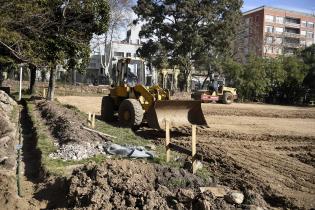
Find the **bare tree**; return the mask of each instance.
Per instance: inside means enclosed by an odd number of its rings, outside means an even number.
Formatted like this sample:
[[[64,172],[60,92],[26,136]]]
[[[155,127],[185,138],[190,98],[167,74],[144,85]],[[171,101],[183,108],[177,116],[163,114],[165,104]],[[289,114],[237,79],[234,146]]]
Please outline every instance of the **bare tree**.
[[[92,50],[100,54],[102,68],[105,70],[105,74],[109,74],[109,67],[112,49],[112,41],[115,39],[120,39],[119,35],[121,30],[126,29],[127,25],[131,23],[132,17],[132,0],[109,0],[110,10],[110,18],[108,31],[104,34],[100,36],[94,36],[94,42],[92,45]],[[104,61],[102,55],[102,48],[104,48]]]

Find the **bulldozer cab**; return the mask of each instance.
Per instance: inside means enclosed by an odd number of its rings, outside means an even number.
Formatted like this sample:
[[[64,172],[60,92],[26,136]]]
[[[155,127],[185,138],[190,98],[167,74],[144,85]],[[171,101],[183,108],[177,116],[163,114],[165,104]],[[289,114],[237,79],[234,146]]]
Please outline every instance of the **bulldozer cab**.
[[[121,86],[128,85],[129,87],[133,87],[137,84],[144,84],[145,82],[145,72],[144,68],[145,68],[144,62],[142,59],[128,58],[122,58],[117,61],[117,63],[114,69],[113,68],[114,77],[113,86]]]

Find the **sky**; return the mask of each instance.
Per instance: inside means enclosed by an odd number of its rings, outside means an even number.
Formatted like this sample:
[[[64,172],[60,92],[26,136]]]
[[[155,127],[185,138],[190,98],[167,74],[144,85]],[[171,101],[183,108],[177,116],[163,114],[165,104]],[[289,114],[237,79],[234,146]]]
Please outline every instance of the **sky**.
[[[313,14],[315,13],[315,0],[243,0],[244,2],[243,6],[241,10],[243,12],[259,7],[264,5],[269,6],[280,8],[308,13]]]

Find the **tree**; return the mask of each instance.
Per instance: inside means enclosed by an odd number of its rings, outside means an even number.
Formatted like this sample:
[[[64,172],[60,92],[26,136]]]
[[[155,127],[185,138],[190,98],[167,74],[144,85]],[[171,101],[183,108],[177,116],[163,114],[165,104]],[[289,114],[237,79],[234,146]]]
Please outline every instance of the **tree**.
[[[303,85],[311,90],[312,93],[315,94],[315,44],[312,45],[302,50],[299,55],[307,66],[308,70],[307,74],[304,79],[303,81]]]
[[[243,82],[240,89],[243,94],[244,97],[251,100],[255,100],[262,99],[266,94],[268,90],[268,86],[269,82],[266,73],[265,68],[265,64],[264,59],[253,55],[249,55],[247,63],[244,65],[243,78]]]
[[[108,4],[106,0],[92,0],[80,1],[58,0],[35,0],[24,2],[16,0],[9,1],[5,0],[1,7],[1,12],[0,39],[2,35],[5,38],[0,40],[1,47],[5,48],[9,55],[13,55],[22,62],[30,63],[33,69],[39,65],[50,67],[50,78],[48,96],[49,101],[53,99],[54,91],[55,69],[57,64],[64,65],[66,60],[71,58],[79,60],[80,59],[86,61],[89,54],[89,43],[94,33],[98,35],[107,31],[109,12]],[[10,41],[10,34],[16,35],[17,39]],[[19,16],[15,15],[19,12]],[[7,36],[5,32],[9,32]]]
[[[229,49],[241,15],[240,8],[242,5],[242,1],[238,0],[220,1],[198,0],[171,0],[165,1],[149,0],[139,0],[134,8],[134,12],[138,15],[138,21],[145,22],[139,35],[147,40],[139,51],[141,57],[157,60],[167,60],[170,66],[178,65],[185,81],[185,89],[187,90],[188,77],[192,70],[195,62],[200,58],[206,56],[211,56],[216,53],[224,52]],[[153,44],[152,51],[148,52],[147,48],[149,44]]]
[[[284,69],[286,72],[286,77],[284,82],[282,86],[283,98],[285,103],[291,103],[289,104],[296,102],[299,98],[299,97],[303,96],[304,89],[303,86],[303,81],[307,73],[307,67],[303,61],[302,59],[295,55],[291,55],[293,56],[284,57],[283,59],[283,63]]]

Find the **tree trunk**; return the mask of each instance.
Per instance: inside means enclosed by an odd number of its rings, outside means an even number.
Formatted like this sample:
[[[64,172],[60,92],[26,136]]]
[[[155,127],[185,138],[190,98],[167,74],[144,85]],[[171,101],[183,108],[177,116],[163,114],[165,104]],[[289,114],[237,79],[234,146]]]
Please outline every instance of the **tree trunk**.
[[[3,72],[4,71],[0,69],[0,87],[2,87],[4,79]]]
[[[30,83],[29,90],[29,94],[32,95],[36,92],[35,88],[36,74],[36,67],[35,65],[31,65],[29,66],[30,70]]]
[[[76,72],[75,68],[73,68],[71,69],[72,75],[72,85],[76,85]]]
[[[47,100],[52,101],[54,99],[55,83],[55,69],[53,66],[50,70],[50,75],[48,89]]]

